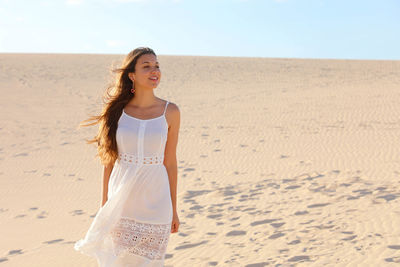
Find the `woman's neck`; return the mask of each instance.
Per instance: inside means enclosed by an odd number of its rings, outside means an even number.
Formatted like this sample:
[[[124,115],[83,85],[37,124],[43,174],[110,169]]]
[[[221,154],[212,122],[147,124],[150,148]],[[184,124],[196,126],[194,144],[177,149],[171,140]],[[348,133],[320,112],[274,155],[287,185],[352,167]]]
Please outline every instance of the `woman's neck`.
[[[155,105],[159,99],[154,95],[154,92],[152,88],[146,89],[145,89],[139,88],[141,89],[136,89],[134,96],[130,101],[128,104],[133,105],[137,107],[142,108],[150,107]]]

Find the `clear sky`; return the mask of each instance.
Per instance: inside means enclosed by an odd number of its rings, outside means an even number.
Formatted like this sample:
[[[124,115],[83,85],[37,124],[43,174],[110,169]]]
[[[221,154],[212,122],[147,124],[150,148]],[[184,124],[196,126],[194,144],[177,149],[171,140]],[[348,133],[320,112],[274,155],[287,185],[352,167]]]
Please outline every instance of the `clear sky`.
[[[139,46],[150,46],[158,55],[189,55],[212,56],[258,57],[364,59],[393,59],[400,60],[400,0],[161,0],[0,0],[0,52],[53,53],[82,53],[125,54]]]

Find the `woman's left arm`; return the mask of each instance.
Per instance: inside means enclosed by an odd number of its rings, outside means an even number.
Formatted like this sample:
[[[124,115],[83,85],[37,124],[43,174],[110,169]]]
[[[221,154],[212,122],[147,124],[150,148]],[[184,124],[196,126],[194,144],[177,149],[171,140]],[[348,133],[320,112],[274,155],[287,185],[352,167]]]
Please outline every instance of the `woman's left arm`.
[[[177,214],[177,162],[176,151],[178,140],[179,131],[180,125],[180,111],[177,105],[170,103],[169,106],[170,106],[168,114],[168,119],[169,123],[168,132],[167,143],[166,141],[164,160],[164,164],[168,173],[170,188],[173,211],[174,215]]]

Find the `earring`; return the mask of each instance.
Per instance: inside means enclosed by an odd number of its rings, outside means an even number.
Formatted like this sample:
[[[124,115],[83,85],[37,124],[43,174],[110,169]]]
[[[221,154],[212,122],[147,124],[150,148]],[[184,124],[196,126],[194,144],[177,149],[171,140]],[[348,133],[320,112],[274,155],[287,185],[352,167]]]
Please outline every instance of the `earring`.
[[[135,93],[135,89],[136,91],[134,84],[134,82],[132,82],[132,87],[131,92],[134,93]]]

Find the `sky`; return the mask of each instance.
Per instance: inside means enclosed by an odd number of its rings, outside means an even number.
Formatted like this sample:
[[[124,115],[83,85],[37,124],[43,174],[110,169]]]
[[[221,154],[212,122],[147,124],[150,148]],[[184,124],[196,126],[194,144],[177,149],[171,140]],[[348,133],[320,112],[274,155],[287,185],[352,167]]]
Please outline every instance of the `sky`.
[[[394,0],[0,0],[0,53],[79,53],[102,54],[125,54],[139,46],[151,47],[159,55],[178,55],[287,58],[361,59],[400,60],[400,0]]]

